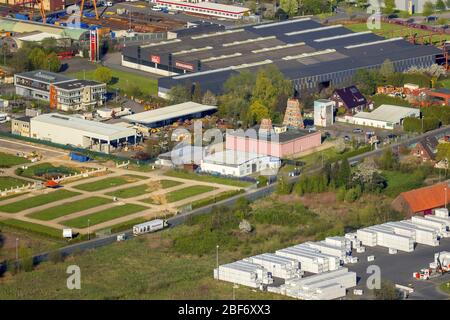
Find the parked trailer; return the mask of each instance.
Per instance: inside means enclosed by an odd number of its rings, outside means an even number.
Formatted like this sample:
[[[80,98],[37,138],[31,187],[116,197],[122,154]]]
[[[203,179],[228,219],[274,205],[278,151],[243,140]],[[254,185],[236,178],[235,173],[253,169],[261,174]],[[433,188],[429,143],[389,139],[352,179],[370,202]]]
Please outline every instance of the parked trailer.
[[[273,283],[272,275],[264,268],[260,266],[246,261],[242,260],[220,266],[214,269],[214,278],[220,280],[227,281],[235,284],[239,284],[250,287],[255,288],[264,289],[268,285]]]
[[[449,230],[444,222],[435,221],[418,216],[414,216],[411,218],[411,222],[417,225],[422,226],[427,226],[435,229],[441,234],[442,234]]]
[[[133,226],[133,235],[137,235],[154,232],[160,230],[161,230],[168,226],[167,220],[160,219],[156,219],[151,221],[146,222]]]
[[[401,221],[399,222],[393,222],[387,223],[384,225],[392,227],[395,233],[398,234],[411,237],[416,243],[433,246],[439,246],[438,234],[434,229],[428,228],[426,229],[420,226],[415,225],[406,221]]]
[[[294,259],[300,262],[300,267],[302,271],[314,273],[320,273],[325,272],[329,270],[329,265],[328,261],[324,262],[319,261],[319,259],[316,254],[312,253],[305,252],[305,251],[294,247],[290,247],[284,249],[278,250],[274,253],[277,255],[289,258]]]
[[[266,253],[255,256],[244,259],[244,260],[260,266],[271,272],[274,277],[285,279],[295,278],[299,278],[304,274],[300,269],[300,263],[296,260],[289,258],[276,255],[272,253]]]

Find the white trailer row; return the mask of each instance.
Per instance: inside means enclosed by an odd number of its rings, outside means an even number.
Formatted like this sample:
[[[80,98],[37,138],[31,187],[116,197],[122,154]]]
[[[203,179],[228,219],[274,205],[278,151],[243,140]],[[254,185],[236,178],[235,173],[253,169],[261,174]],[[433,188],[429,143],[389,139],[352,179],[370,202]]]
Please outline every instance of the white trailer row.
[[[258,265],[242,260],[220,266],[214,269],[214,278],[220,280],[226,281],[250,287],[255,288],[263,289],[265,286],[273,283],[272,275],[269,271],[262,267]]]
[[[382,225],[373,226],[358,230],[357,233],[358,239],[360,239],[363,245],[372,247],[377,245],[401,251],[410,252],[414,251],[414,240],[410,237],[398,234],[393,231],[393,228]]]
[[[293,259],[281,256],[271,253],[266,253],[250,257],[243,260],[260,266],[264,268],[271,273],[273,277],[284,279],[299,278],[304,274],[300,269],[300,264],[298,260]]]
[[[433,216],[428,217],[428,218],[420,216],[415,216],[411,217],[411,222],[416,225],[421,226],[429,227],[435,229],[438,233],[438,235],[443,237],[447,235],[448,227],[444,221],[434,220]]]
[[[327,300],[340,298],[345,296],[347,289],[356,286],[357,277],[355,272],[349,272],[347,268],[339,268],[339,269],[299,279],[295,279],[287,280],[284,284],[277,288],[269,287],[268,290],[274,292],[286,295],[294,298],[308,300]]]

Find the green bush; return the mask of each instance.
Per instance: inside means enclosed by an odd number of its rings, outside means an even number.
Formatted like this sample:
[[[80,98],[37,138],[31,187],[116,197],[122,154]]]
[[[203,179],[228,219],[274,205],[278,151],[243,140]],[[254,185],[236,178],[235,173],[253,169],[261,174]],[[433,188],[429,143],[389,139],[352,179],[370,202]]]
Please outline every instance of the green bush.
[[[255,210],[251,213],[252,220],[258,223],[263,224],[281,225],[284,226],[301,225],[299,224],[305,225],[316,218],[317,215],[301,204],[290,204],[278,202],[274,202],[270,207],[259,208]]]

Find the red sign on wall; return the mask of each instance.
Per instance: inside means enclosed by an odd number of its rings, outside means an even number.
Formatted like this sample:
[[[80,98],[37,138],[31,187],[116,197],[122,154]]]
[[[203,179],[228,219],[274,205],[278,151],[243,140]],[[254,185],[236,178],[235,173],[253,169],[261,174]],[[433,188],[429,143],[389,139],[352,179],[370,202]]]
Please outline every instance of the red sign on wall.
[[[175,61],[175,65],[176,67],[181,69],[190,71],[194,71],[194,66],[192,64],[179,61]]]
[[[151,62],[155,63],[160,64],[161,61],[160,56],[155,55],[151,55]]]

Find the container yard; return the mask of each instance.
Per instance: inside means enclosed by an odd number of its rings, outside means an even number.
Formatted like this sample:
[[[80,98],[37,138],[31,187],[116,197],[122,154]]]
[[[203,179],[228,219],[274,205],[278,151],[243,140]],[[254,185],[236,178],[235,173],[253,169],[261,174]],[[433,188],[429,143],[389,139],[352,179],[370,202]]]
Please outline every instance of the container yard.
[[[450,237],[449,229],[450,223],[449,211],[445,208],[435,209],[434,215],[414,216],[407,220],[389,222],[360,229],[342,236],[328,237],[321,241],[314,242],[310,241],[278,250],[273,253],[266,253],[251,257],[214,269],[214,278],[299,299],[310,300],[322,300],[342,298],[346,296],[348,289],[357,286],[357,273],[349,270],[353,264],[357,264],[361,258],[353,255],[365,252],[365,247],[375,247],[386,248],[386,255],[394,255],[404,254],[413,255],[417,244],[429,247],[438,247],[441,239]],[[430,267],[443,264],[441,270],[447,270],[450,266],[450,254],[446,250],[435,254],[435,258]],[[375,254],[368,254],[366,263],[374,263],[378,261]],[[429,274],[422,269],[421,274],[425,275]]]

